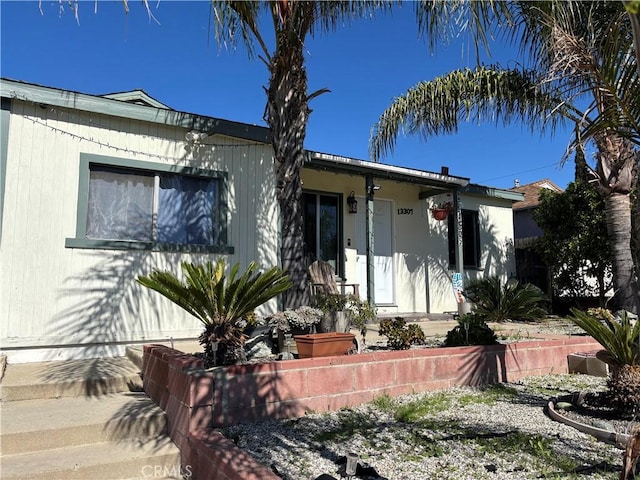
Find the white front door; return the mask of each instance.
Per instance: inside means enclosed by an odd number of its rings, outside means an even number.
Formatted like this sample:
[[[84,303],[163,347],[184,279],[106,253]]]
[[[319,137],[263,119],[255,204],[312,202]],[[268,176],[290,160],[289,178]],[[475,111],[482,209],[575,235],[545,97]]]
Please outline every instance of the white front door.
[[[394,304],[393,280],[394,276],[392,238],[392,202],[385,200],[374,200],[374,262],[375,304],[380,305],[390,305]],[[366,200],[358,199],[363,208],[359,208],[356,219],[357,278],[357,282],[360,286],[360,294],[363,299],[367,299],[367,279],[366,272],[367,268],[366,243]]]

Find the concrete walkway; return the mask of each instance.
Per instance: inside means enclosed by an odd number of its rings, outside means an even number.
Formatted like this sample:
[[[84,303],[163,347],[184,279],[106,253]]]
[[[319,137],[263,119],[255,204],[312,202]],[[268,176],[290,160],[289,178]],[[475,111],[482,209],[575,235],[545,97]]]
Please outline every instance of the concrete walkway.
[[[515,337],[523,339],[532,338],[554,338],[562,335],[556,330],[567,323],[550,320],[546,322],[533,323],[517,322],[489,323],[490,327],[495,331],[498,337],[505,336]],[[427,338],[434,338],[443,339],[450,330],[456,327],[458,323],[451,314],[429,314],[430,318],[414,315],[399,315],[406,319],[408,323],[417,323],[425,333]],[[191,340],[184,340],[153,342],[175,348],[186,353],[193,353],[202,352],[202,348],[196,338]],[[379,333],[379,322],[367,324],[367,331],[365,337],[366,345],[386,345],[387,338]],[[128,349],[129,358],[141,366],[142,350],[142,345],[131,345]],[[356,329],[351,329],[352,333],[357,333]]]

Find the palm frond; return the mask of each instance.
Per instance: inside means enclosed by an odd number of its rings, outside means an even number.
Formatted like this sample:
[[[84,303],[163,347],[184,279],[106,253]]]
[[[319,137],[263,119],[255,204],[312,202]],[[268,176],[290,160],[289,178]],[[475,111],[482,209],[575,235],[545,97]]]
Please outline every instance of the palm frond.
[[[225,272],[225,262],[222,258],[217,263],[208,262],[202,265],[187,263],[181,263],[184,280],[180,280],[173,272],[154,270],[150,275],[137,277],[139,283],[159,293],[201,321],[205,326],[215,324],[232,324],[272,298],[288,290],[292,286],[289,278],[283,271],[275,267],[263,273],[256,273],[258,265],[252,262],[240,277],[236,279],[239,269],[239,264],[234,265],[227,276]]]
[[[522,284],[514,280],[507,282],[503,285],[499,277],[496,276],[470,282],[464,293],[475,306],[474,314],[478,315],[488,321],[500,322],[510,319],[515,320],[534,321],[542,319],[547,313],[543,305],[546,301],[544,294],[536,287],[530,284]]]
[[[464,121],[501,121],[505,124],[514,120],[522,121],[533,130],[537,128],[543,131],[546,126],[552,130],[566,117],[576,119],[570,106],[562,105],[561,99],[551,95],[541,88],[534,70],[504,69],[497,65],[454,71],[430,81],[420,83],[408,90],[406,94],[395,99],[382,114],[373,128],[370,140],[370,156],[376,162],[383,154],[392,153],[401,129],[410,134],[418,134],[425,138],[436,135],[456,132],[459,124]]]
[[[621,312],[619,318],[611,320],[607,319],[603,320],[578,309],[571,309],[573,316],[569,319],[581,328],[588,334],[594,338],[608,353],[612,361],[617,365],[635,365],[640,364],[640,349],[638,346],[638,341],[640,333],[640,321],[636,321],[634,326],[629,316],[626,311]]]

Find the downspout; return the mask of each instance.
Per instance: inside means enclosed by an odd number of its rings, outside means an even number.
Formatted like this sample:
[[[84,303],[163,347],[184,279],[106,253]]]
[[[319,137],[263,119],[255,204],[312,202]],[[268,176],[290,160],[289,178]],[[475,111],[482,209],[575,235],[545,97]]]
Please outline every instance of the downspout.
[[[454,220],[454,234],[455,246],[454,250],[455,254],[455,273],[459,273],[462,279],[463,285],[465,280],[464,275],[463,241],[462,230],[462,220],[461,197],[459,189],[457,189],[453,192]],[[458,302],[460,301],[456,297],[458,315],[462,316],[464,314],[468,313],[469,307],[465,299],[463,303]]]
[[[374,186],[373,177],[366,175],[366,249],[367,263],[366,267],[367,289],[367,302],[373,307],[375,307],[375,282],[374,275],[375,273],[374,260]]]

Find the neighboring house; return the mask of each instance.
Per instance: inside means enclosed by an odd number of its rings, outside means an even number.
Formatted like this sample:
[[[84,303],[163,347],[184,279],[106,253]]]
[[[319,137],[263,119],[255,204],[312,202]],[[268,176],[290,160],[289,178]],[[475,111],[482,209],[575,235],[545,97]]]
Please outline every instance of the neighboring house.
[[[533,218],[533,213],[539,204],[539,197],[541,189],[546,189],[558,193],[564,190],[548,179],[544,179],[520,186],[517,181],[512,191],[524,194],[524,200],[513,203],[515,249],[517,278],[521,283],[532,283],[547,293],[551,293],[550,275],[544,262],[536,252],[529,248],[534,240],[542,236],[543,232]]]
[[[198,337],[202,325],[159,295],[135,283],[136,276],[157,268],[178,271],[180,261],[202,261],[225,257],[228,264],[257,262],[265,268],[279,264],[280,228],[270,135],[268,128],[175,111],[140,91],[97,96],[3,79],[0,85],[2,100],[0,135],[0,345],[11,362],[20,362],[122,354],[123,344]],[[366,298],[368,268],[380,314],[436,314],[458,309],[450,280],[458,257],[466,280],[491,275],[514,276],[512,201],[522,200],[522,194],[470,184],[468,179],[449,175],[445,167],[438,173],[382,164],[309,151],[303,174],[306,260],[323,259],[333,264],[340,278],[360,284],[360,295]],[[460,246],[456,243],[453,216],[447,221],[435,221],[429,208],[447,200],[458,204],[461,212]],[[367,265],[367,224],[373,225],[373,272]],[[259,314],[278,308],[274,299]],[[367,222],[367,203],[372,203],[374,213]]]

